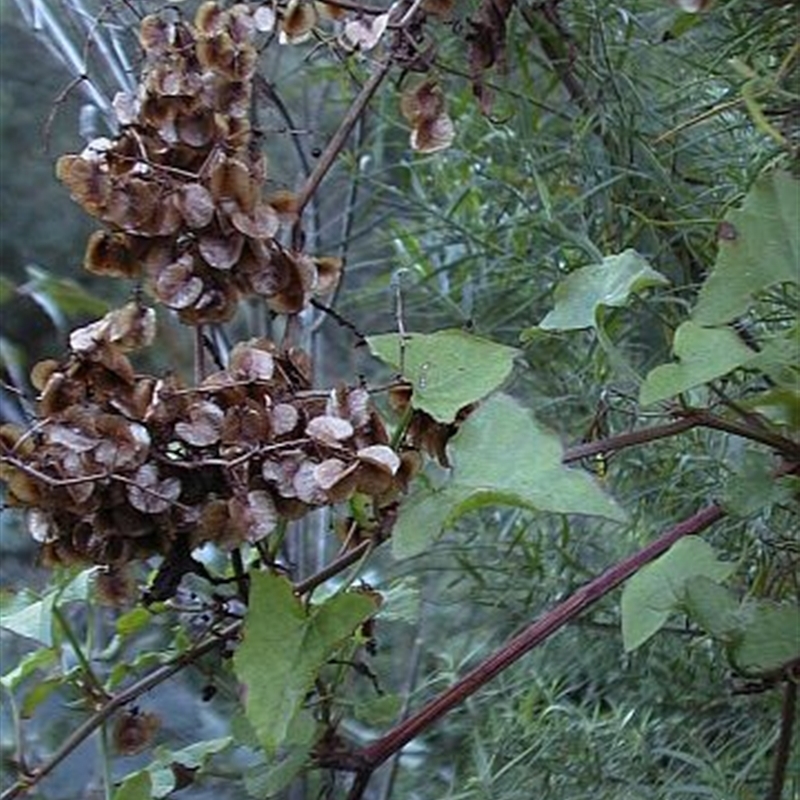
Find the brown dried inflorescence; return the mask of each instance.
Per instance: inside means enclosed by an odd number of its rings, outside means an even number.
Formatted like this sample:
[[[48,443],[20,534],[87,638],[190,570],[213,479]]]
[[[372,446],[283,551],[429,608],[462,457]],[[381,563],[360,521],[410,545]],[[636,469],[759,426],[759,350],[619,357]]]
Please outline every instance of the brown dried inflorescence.
[[[163,554],[179,580],[194,548],[210,541],[224,547],[260,542],[284,520],[299,518],[314,507],[342,503],[357,493],[373,498],[376,512],[389,507],[419,467],[418,452],[396,453],[365,388],[339,387],[329,393],[312,391],[307,355],[262,339],[240,343],[231,350],[226,368],[208,376],[198,386],[185,386],[176,378],[138,375],[126,354],[154,342],[155,312],[137,300],[70,334],[68,358],[41,362],[32,370],[32,383],[39,393],[36,420],[29,429],[0,426],[0,480],[6,484],[8,504],[27,509],[29,532],[41,543],[44,564],[99,564],[107,602],[124,603],[130,594],[129,562]],[[272,6],[222,5],[205,1],[190,24],[176,10],[143,18],[139,34],[146,64],[136,95],[119,94],[114,102],[120,129],[118,136],[93,140],[81,154],[61,157],[56,171],[77,202],[106,226],[89,238],[84,267],[96,274],[143,281],[150,293],[190,325],[229,320],[242,296],[261,296],[276,313],[295,314],[304,308],[313,294],[333,292],[339,279],[341,262],[288,249],[277,239],[282,223],[296,219],[299,201],[287,192],[261,194],[267,171],[265,159],[256,146],[249,118],[257,56],[254,37],[278,24],[286,41],[302,38],[317,18],[311,3],[288,3],[277,20]],[[417,128],[426,130],[444,115],[443,95],[434,84],[423,84],[405,104]],[[169,569],[156,595],[168,596],[177,585]]]
[[[108,227],[90,237],[84,265],[91,272],[109,276],[145,279],[150,292],[189,324],[222,322],[232,317],[241,296],[262,296],[277,313],[300,312],[312,295],[333,289],[341,266],[327,259],[322,280],[317,260],[283,247],[275,238],[283,221],[292,220],[291,202],[280,196],[273,202],[261,194],[267,171],[266,159],[256,146],[249,118],[257,54],[254,42],[260,26],[256,9],[240,3],[225,10],[212,1],[201,4],[193,23],[151,15],[141,21],[140,40],[147,62],[136,95],[121,93],[113,101],[121,131],[115,138],[95,138],[81,154],[61,156],[56,172],[79,204]]]
[[[403,115],[412,126],[410,142],[412,149],[421,153],[431,153],[450,147],[455,137],[455,126],[446,111],[446,99],[442,90],[434,80],[427,79],[407,89],[401,97],[401,111]]]
[[[284,352],[267,340],[251,340],[233,348],[228,367],[207,377],[198,387],[184,387],[175,380],[136,375],[127,358],[108,338],[98,338],[94,346],[75,351],[65,362],[48,361],[36,366],[33,379],[40,391],[38,424],[26,431],[10,426],[0,427],[0,477],[7,485],[8,504],[27,508],[30,533],[42,543],[45,563],[95,563],[118,569],[132,560],[168,553],[179,536],[195,547],[211,540],[227,548],[262,539],[274,530],[280,518],[297,518],[313,507],[343,502],[358,491],[385,503],[406,487],[408,467],[389,446],[387,433],[364,388],[338,387],[328,394],[310,391],[304,375],[307,360],[297,351]]]

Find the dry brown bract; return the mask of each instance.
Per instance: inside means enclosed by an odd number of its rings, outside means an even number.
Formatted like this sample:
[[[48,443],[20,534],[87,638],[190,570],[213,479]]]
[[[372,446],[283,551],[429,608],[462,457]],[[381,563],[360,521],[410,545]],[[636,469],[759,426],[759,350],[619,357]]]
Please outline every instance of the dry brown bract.
[[[242,296],[261,296],[278,313],[298,313],[313,294],[333,291],[342,265],[334,259],[319,260],[285,249],[274,239],[283,221],[293,221],[293,200],[284,193],[273,198],[261,197],[267,170],[264,155],[255,147],[249,120],[257,53],[254,41],[263,25],[256,10],[242,3],[225,9],[211,1],[199,7],[193,24],[150,15],[142,21],[139,38],[147,60],[136,95],[120,93],[113,102],[121,132],[114,138],[96,138],[79,154],[60,157],[56,173],[80,205],[109,228],[90,237],[85,258],[86,269],[97,274],[128,278],[145,277],[150,293],[191,325],[228,321]],[[281,30],[291,41],[303,36],[314,21],[312,4],[295,2],[288,7],[281,21]]]
[[[281,517],[297,518],[313,507],[347,501],[356,491],[386,503],[407,485],[409,466],[388,445],[388,435],[364,388],[338,387],[327,396],[308,391],[306,359],[296,350],[285,352],[263,338],[238,344],[232,351],[228,368],[212,374],[197,387],[182,387],[176,380],[137,375],[119,345],[140,328],[147,310],[127,307],[72,335],[79,345],[65,362],[45,361],[34,368],[33,381],[40,391],[38,423],[27,431],[8,425],[0,427],[0,479],[7,484],[8,503],[27,508],[30,532],[42,544],[45,563],[94,563],[117,569],[131,561],[170,551],[178,538],[197,546],[210,540],[227,547],[260,540],[274,531]]]

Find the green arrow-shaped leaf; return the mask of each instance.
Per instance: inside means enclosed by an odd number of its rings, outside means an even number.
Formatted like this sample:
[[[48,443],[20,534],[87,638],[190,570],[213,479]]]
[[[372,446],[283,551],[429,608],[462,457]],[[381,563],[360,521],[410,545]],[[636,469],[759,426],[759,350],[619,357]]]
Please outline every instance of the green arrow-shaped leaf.
[[[698,575],[686,580],[684,584],[684,600],[686,613],[701,627],[714,638],[726,644],[733,642],[737,638],[740,622],[738,618],[739,602],[731,591],[704,575]]]
[[[36,598],[26,592],[18,595],[0,614],[0,627],[50,647],[54,644],[53,625],[53,610],[56,605],[77,601],[86,602],[89,596],[92,575],[95,570],[91,568],[75,573],[64,572],[60,578],[64,583],[49,591],[40,598]]]
[[[631,297],[651,287],[669,285],[669,279],[650,267],[646,259],[634,251],[629,249],[619,254],[605,257],[601,263],[589,265],[571,272],[556,288],[554,294],[555,306],[544,318],[538,327],[547,330],[572,330],[597,326],[597,312],[602,307],[620,307],[626,305]]]
[[[714,268],[702,287],[692,317],[698,323],[704,325],[719,325],[729,322],[746,311],[755,294],[780,282],[800,282],[800,182],[784,172],[776,171],[764,176],[758,180],[745,198],[742,208],[728,213],[720,229],[719,251]]]
[[[696,386],[701,385],[726,374],[750,361],[756,354],[745,345],[732,329],[726,328],[704,328],[690,320],[681,324],[676,331],[673,343],[673,351],[680,363],[657,366],[648,374],[640,389],[640,401],[643,406],[667,399]]]
[[[543,429],[524,408],[507,395],[494,395],[465,421],[448,447],[453,466],[450,480],[439,490],[419,488],[401,507],[393,534],[393,551],[397,557],[406,557],[424,551],[439,532],[458,517],[481,506],[505,504],[558,513],[596,515],[623,522],[626,514],[599,487],[592,477],[583,471],[569,468],[562,464],[562,448],[557,437]]]
[[[746,602],[743,604],[744,620],[741,631],[741,637],[731,649],[731,660],[738,670],[747,675],[755,675],[772,672],[795,660],[800,659],[800,609],[797,605],[779,604],[764,600]]]
[[[688,615],[713,637],[725,645],[730,660],[735,669],[745,675],[754,676],[772,673],[800,658],[800,609],[797,605],[779,604],[763,599],[746,599],[739,603],[732,592],[702,577],[694,577],[685,583],[685,605]]]
[[[726,478],[724,495],[722,501],[725,508],[733,514],[744,517],[757,513],[773,504],[782,503],[791,504],[798,487],[798,476],[786,475],[775,478],[775,467],[774,458],[769,453],[749,448],[737,460],[730,475]]]
[[[793,388],[800,386],[800,330],[800,324],[795,326],[761,342],[761,351],[748,364],[748,369],[760,370],[766,373],[774,383],[784,387]]]
[[[273,753],[286,742],[293,722],[303,707],[305,698],[321,668],[330,657],[367,617],[375,611],[375,601],[364,594],[346,592],[338,594],[321,604],[307,608],[294,594],[290,583],[285,578],[256,572],[252,577],[250,605],[244,627],[243,641],[234,658],[235,671],[245,690],[245,712],[267,753]]]
[[[176,751],[171,751],[163,747],[156,748],[154,762],[147,768],[151,778],[151,796],[156,800],[167,797],[176,788],[176,776],[175,765],[179,765],[194,772],[201,771],[211,759],[215,755],[229,747],[233,743],[233,738],[229,736],[210,740],[200,741]]]
[[[454,467],[455,484],[460,490],[469,489],[472,496],[461,504],[474,503],[476,494],[486,494],[486,504],[491,503],[493,494],[516,499],[522,504],[544,511],[602,516],[613,520],[625,521],[625,514],[585,471],[562,465],[563,450],[559,439],[539,425],[529,412],[507,395],[498,395],[491,398],[474,414],[469,417],[451,441],[450,450]]]
[[[517,350],[470,334],[462,330],[452,329],[439,331],[432,334],[410,333],[403,338],[403,354],[401,359],[401,337],[397,334],[385,334],[367,338],[371,351],[376,357],[395,368],[400,370],[402,360],[403,377],[413,385],[412,402],[415,408],[423,410],[441,422],[452,422],[461,408],[486,396],[499,387],[510,375]]]
[[[627,581],[622,592],[621,607],[623,644],[626,651],[634,650],[645,642],[665,624],[670,615],[685,602],[685,587],[688,580],[696,576],[704,576],[716,582],[722,581],[734,571],[736,564],[718,561],[711,545],[702,539],[692,536],[679,540],[663,555],[644,567]]]
[[[141,770],[126,777],[123,782],[116,790],[113,795],[113,800],[152,800],[150,774],[145,770]]]

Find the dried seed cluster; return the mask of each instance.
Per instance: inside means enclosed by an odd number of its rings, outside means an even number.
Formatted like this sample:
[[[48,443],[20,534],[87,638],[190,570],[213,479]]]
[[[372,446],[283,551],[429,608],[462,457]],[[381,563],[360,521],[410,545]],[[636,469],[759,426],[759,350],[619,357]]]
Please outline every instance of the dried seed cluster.
[[[154,554],[174,556],[209,541],[228,547],[264,539],[282,520],[300,517],[311,508],[339,503],[359,492],[375,499],[379,508],[393,501],[419,466],[419,452],[395,453],[365,389],[340,387],[329,394],[311,391],[307,357],[297,350],[283,351],[265,339],[241,343],[232,350],[226,367],[194,387],[135,373],[126,353],[153,343],[156,314],[137,300],[70,334],[70,357],[36,364],[31,379],[39,394],[37,420],[27,432],[10,425],[0,428],[0,480],[7,484],[7,503],[27,509],[30,532],[42,543],[44,563],[92,563],[109,566],[109,577],[124,573],[116,568]],[[56,171],[77,202],[106,226],[89,238],[84,265],[96,274],[142,280],[153,295],[190,325],[229,320],[242,296],[261,296],[278,313],[298,313],[313,294],[333,290],[339,277],[340,263],[287,249],[275,238],[297,209],[290,195],[264,197],[267,163],[256,145],[249,118],[259,32],[278,26],[285,41],[302,40],[316,20],[316,5],[292,0],[277,16],[273,4],[223,6],[203,2],[191,24],[174,11],[144,18],[139,38],[147,60],[137,93],[115,97],[120,135],[92,142],[81,154],[61,157]],[[448,136],[443,94],[429,81],[404,98],[404,111],[417,130],[419,149],[437,149]],[[452,431],[414,413],[406,441],[444,459],[444,442]]]
[[[455,137],[455,127],[446,110],[446,98],[440,86],[432,79],[427,79],[407,89],[401,97],[401,113],[412,126],[410,144],[413,150],[422,153],[432,153],[450,147]]]
[[[386,502],[404,488],[417,462],[411,455],[401,458],[389,447],[387,433],[364,388],[339,388],[326,395],[308,390],[307,358],[300,352],[282,353],[268,340],[254,340],[234,347],[228,368],[211,375],[196,388],[184,388],[176,381],[136,375],[125,353],[107,336],[61,363],[49,360],[36,366],[32,378],[40,392],[37,426],[25,432],[7,424],[0,429],[0,477],[8,486],[8,503],[28,508],[30,532],[43,544],[45,563],[87,562],[115,566],[169,550],[178,536],[186,537],[193,547],[211,540],[227,547],[260,540],[274,530],[280,518],[298,518],[311,508],[344,501],[357,491]]]
[[[267,175],[266,159],[256,146],[249,118],[257,56],[254,40],[264,22],[264,8],[237,4],[226,10],[212,1],[201,5],[192,24],[151,14],[142,21],[139,38],[147,59],[137,95],[118,94],[114,102],[121,133],[117,137],[95,139],[81,154],[61,156],[56,172],[79,204],[108,227],[89,238],[84,267],[97,274],[131,278],[144,277],[151,293],[189,324],[221,322],[232,317],[240,296],[261,296],[277,313],[297,313],[312,295],[332,291],[339,279],[340,261],[328,258],[317,258],[282,247],[275,238],[282,223],[293,220],[294,198],[284,191],[266,199],[261,192]]]

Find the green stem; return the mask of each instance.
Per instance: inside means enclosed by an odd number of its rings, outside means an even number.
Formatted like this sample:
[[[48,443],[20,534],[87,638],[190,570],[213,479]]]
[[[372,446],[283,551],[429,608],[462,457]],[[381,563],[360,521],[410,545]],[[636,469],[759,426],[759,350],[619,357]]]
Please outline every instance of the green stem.
[[[106,699],[108,695],[93,670],[88,659],[86,657],[83,650],[66,618],[60,608],[56,604],[53,607],[53,615],[74,652],[87,681],[88,687],[94,700],[101,699]]]
[[[106,722],[103,722],[100,727],[99,746],[103,772],[104,792],[105,800],[112,800],[113,792],[113,779],[111,771],[111,765],[110,750],[108,738],[108,727]]]
[[[409,403],[405,410],[397,427],[391,436],[390,446],[393,450],[397,450],[404,437],[409,426],[413,415],[414,410],[413,406]]]

